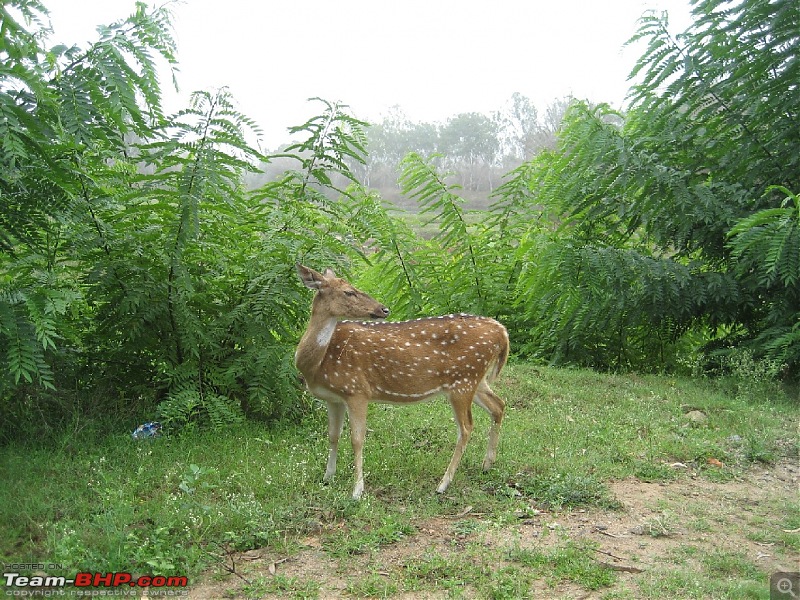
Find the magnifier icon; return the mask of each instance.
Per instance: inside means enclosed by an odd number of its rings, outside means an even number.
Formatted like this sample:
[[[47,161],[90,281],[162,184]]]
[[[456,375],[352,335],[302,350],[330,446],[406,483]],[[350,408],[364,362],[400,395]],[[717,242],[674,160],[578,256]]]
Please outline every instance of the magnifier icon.
[[[798,598],[798,594],[793,590],[793,584],[791,579],[787,578],[782,578],[777,581],[776,589],[782,594],[787,594],[794,598]]]

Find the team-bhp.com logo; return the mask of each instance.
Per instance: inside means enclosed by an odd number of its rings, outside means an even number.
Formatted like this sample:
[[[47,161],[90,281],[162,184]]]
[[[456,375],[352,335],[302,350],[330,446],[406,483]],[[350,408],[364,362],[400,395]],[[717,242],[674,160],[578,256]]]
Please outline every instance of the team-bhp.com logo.
[[[10,587],[30,589],[46,589],[61,588],[71,585],[77,588],[116,588],[125,587],[152,588],[186,588],[189,580],[184,576],[141,576],[134,578],[130,572],[111,572],[107,573],[93,572],[79,572],[72,579],[61,576],[37,575],[23,575],[17,572],[4,572],[3,576],[7,595]]]

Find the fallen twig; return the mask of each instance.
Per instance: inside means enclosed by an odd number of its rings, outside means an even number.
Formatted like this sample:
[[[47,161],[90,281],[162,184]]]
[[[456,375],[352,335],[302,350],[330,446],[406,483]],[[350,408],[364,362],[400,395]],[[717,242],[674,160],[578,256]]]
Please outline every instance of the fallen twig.
[[[644,570],[637,567],[628,566],[624,565],[616,565],[600,561],[599,560],[597,564],[615,571],[619,571],[633,573],[642,573]]]
[[[281,564],[287,561],[288,559],[289,558],[284,558],[272,562],[270,563],[268,568],[269,572],[272,576],[276,575],[277,567],[277,565]]]
[[[616,538],[625,538],[629,536],[624,535],[620,535],[611,533],[605,530],[597,529],[595,529],[596,532],[609,537]]]
[[[601,553],[608,556],[618,560],[624,560],[623,558],[615,555],[609,552],[598,549],[595,549],[596,552]]]
[[[640,573],[644,570],[637,567],[623,565],[617,565],[600,561],[596,563],[612,570],[633,573]],[[606,551],[598,549],[593,549],[597,552],[618,560],[624,560],[623,558]]]
[[[236,563],[233,551],[226,545],[215,543],[224,551],[224,557],[208,552],[211,556],[215,556],[220,559],[220,562],[223,569],[229,573],[235,575],[248,584],[252,584],[249,580],[236,570]],[[230,562],[230,567],[224,562],[224,558],[227,558]]]
[[[447,518],[452,519],[457,519],[465,517],[467,515],[472,512],[474,507],[470,505],[471,506],[468,506],[458,514],[454,515],[447,516]]]

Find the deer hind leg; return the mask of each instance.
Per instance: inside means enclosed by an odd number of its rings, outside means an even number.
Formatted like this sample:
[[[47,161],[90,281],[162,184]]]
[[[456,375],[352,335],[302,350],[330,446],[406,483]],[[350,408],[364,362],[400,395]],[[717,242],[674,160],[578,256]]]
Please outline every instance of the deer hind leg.
[[[448,467],[437,489],[438,494],[444,493],[452,481],[456,470],[460,462],[473,429],[473,422],[471,408],[471,398],[472,394],[457,394],[453,391],[450,395],[450,401],[453,411],[456,424],[458,428],[456,447]]]
[[[345,411],[346,407],[343,403],[330,401],[327,403],[328,415],[328,425],[329,451],[325,475],[323,480],[326,484],[334,477],[336,470],[339,440],[343,429]]]
[[[500,431],[501,424],[503,419],[505,407],[505,402],[492,391],[484,379],[480,384],[473,399],[475,403],[485,409],[491,416],[492,424],[490,428],[486,453],[483,464],[483,471],[489,470],[495,462]]]
[[[350,425],[351,440],[354,458],[355,478],[355,484],[352,496],[354,500],[359,500],[363,494],[364,488],[363,463],[363,448],[366,431],[367,409],[368,404],[366,400],[350,399],[347,404],[347,409]]]

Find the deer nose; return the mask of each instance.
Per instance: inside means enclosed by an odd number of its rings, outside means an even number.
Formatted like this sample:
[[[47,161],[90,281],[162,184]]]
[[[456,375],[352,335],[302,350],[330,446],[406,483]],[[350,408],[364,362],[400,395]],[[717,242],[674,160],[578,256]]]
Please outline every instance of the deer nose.
[[[379,318],[384,318],[389,315],[390,311],[387,307],[383,306],[382,306],[376,310],[373,314],[374,317]]]

